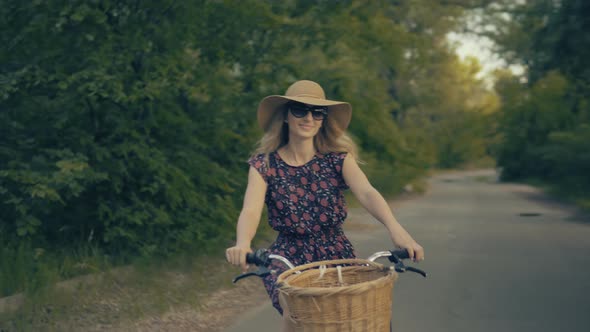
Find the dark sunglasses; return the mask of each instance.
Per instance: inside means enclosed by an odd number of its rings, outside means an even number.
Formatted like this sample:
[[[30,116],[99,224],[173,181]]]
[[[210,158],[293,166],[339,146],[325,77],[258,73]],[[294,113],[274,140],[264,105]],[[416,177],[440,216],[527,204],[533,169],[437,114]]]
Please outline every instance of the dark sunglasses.
[[[311,112],[313,119],[318,120],[322,120],[326,118],[328,113],[327,107],[319,106],[314,106],[298,103],[293,103],[288,105],[288,108],[292,115],[298,118],[302,118],[307,116],[308,112]]]

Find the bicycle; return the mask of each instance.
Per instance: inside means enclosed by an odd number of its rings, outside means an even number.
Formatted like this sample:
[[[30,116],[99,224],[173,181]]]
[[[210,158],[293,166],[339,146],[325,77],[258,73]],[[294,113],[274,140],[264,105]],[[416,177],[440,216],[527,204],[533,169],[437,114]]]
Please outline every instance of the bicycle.
[[[391,318],[392,294],[394,283],[400,273],[411,271],[426,277],[426,272],[404,264],[403,260],[410,257],[406,250],[393,250],[376,252],[366,259],[348,259],[321,261],[302,265],[296,267],[286,258],[269,252],[265,249],[260,249],[246,255],[246,263],[256,265],[258,270],[242,274],[235,278],[233,282],[252,276],[264,277],[277,271],[269,268],[273,260],[280,261],[289,268],[276,278],[279,289],[279,300],[282,307],[287,309],[290,331],[388,331],[392,329]],[[394,266],[385,266],[374,261],[382,257],[387,257]]]

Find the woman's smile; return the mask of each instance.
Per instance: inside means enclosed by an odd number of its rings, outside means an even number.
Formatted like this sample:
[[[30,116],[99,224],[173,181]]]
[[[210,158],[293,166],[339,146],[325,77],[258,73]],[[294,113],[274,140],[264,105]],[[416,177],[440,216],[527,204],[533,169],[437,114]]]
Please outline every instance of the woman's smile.
[[[300,124],[299,126],[305,130],[312,130],[316,127],[314,125],[310,124]]]

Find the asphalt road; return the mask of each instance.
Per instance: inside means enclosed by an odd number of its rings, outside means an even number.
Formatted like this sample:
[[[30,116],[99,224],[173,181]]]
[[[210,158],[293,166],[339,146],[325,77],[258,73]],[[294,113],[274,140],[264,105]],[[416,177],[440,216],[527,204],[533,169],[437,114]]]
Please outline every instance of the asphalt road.
[[[490,170],[440,175],[431,179],[429,194],[405,203],[393,211],[398,220],[425,248],[426,260],[418,265],[429,273],[428,279],[410,273],[401,275],[394,289],[393,317],[394,331],[413,332],[435,331],[440,332],[506,331],[531,332],[555,331],[590,332],[590,220],[566,205],[554,202],[532,188],[524,185],[495,183],[496,174]],[[347,232],[362,257],[390,247],[390,241],[381,227],[361,209],[351,209],[351,219],[367,223],[367,230]],[[245,312],[227,332],[279,331],[280,317],[268,303]]]

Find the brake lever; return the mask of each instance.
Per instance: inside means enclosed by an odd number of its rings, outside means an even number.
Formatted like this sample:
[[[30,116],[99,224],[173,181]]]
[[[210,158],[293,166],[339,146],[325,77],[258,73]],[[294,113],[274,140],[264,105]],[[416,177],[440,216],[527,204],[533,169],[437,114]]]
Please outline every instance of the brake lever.
[[[394,268],[396,272],[401,273],[408,271],[414,272],[419,274],[423,276],[423,277],[427,277],[427,273],[422,270],[409,266],[405,266],[402,259],[395,255],[392,255],[388,257],[389,261],[393,263],[394,264]]]
[[[274,272],[265,267],[258,267],[260,268],[256,271],[250,272],[242,274],[233,279],[233,283],[235,283],[240,280],[249,277],[253,276],[257,276],[261,278],[263,278],[273,273],[271,272]]]
[[[427,273],[425,271],[412,267],[406,267],[406,270],[409,271],[417,273],[421,275],[426,278],[427,277]]]

